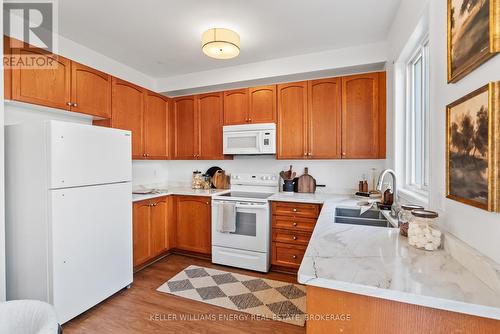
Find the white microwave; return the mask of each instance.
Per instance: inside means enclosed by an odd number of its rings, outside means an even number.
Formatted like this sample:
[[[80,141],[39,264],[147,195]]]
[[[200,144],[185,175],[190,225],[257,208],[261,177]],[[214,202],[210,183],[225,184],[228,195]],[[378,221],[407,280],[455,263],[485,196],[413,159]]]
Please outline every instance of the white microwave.
[[[276,123],[263,123],[261,124],[247,124],[239,125],[223,126],[223,154],[232,155],[241,155],[276,154]]]

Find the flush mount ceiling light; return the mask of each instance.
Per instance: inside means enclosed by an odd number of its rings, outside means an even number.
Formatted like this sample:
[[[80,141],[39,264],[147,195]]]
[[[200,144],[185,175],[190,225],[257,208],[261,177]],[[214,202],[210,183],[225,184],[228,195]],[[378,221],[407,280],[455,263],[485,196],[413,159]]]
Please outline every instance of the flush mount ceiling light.
[[[217,59],[228,59],[233,58],[239,55],[240,49],[240,39],[239,35],[235,32],[231,30],[222,28],[213,28],[204,32],[202,36],[202,49],[205,54],[210,57]]]

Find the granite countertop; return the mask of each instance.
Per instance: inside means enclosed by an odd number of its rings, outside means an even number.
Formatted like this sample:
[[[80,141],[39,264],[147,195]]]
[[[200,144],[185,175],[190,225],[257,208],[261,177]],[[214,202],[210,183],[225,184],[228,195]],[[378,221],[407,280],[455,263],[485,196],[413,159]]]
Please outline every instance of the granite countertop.
[[[355,207],[359,200],[349,196],[322,194],[285,194],[279,193],[272,196],[269,200],[311,203],[324,203],[298,273],[298,281],[307,285],[343,291],[375,297],[491,318],[500,319],[500,295],[498,291],[491,288],[443,249],[431,252],[417,249],[407,244],[407,238],[400,236],[399,229],[341,224],[334,224],[335,207]],[[450,237],[445,234],[445,245]]]
[[[139,194],[132,194],[132,201],[135,202],[155,198],[171,195],[177,195],[200,196],[209,196],[209,197],[226,193],[231,190],[225,189],[211,189],[207,190],[199,189],[193,189],[188,186],[166,186],[162,187],[155,187],[155,189],[159,189],[157,192],[143,195]]]

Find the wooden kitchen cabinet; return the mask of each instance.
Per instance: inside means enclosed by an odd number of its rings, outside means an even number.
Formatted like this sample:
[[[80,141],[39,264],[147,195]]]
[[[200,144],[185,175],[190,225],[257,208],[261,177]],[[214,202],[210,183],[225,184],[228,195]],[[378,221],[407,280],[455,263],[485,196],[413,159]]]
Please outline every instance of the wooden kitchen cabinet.
[[[272,242],[271,259],[272,265],[280,268],[286,270],[294,271],[298,269],[305,253],[310,238],[321,210],[321,204],[316,204],[274,201],[271,204],[272,223]]]
[[[111,96],[112,80],[110,75],[73,61],[71,63],[71,111],[77,112],[104,118],[111,118]]]
[[[136,269],[141,266],[163,254],[170,249],[170,242],[171,238],[170,233],[172,229],[171,225],[170,212],[169,197],[162,197],[133,203],[133,265]]]
[[[151,201],[135,202],[133,208],[133,266],[136,267],[146,262],[151,258],[152,254],[150,238],[151,236]]]
[[[12,99],[12,69],[4,64],[4,100],[8,100]],[[11,38],[5,35],[4,35],[3,39],[4,57],[10,57],[11,55]]]
[[[276,119],[277,117],[276,112],[277,106],[276,85],[269,85],[267,86],[262,86],[249,88],[249,110],[248,123],[276,123]]]
[[[224,110],[223,108],[224,125],[233,125],[244,124],[248,123],[249,115],[249,99],[248,88],[243,88],[245,89],[240,89],[228,91],[224,91],[223,100]]]
[[[54,55],[37,48],[22,47],[11,49],[13,57],[36,57],[39,59],[43,58],[45,63],[52,63],[54,67],[49,69],[25,68],[14,68],[12,71],[12,99],[17,101],[40,105],[59,109],[70,110],[71,102],[71,61],[61,56]]]
[[[211,255],[211,198],[198,196],[176,196],[176,226],[177,232],[176,245],[176,249],[207,255]]]
[[[268,85],[228,91],[224,91],[224,125],[234,125],[254,123],[276,123],[276,111],[277,107],[276,92],[276,85]]]
[[[277,138],[277,159],[302,159],[307,158],[307,100],[308,96],[307,91],[307,82],[304,81],[286,84],[281,84],[277,86],[278,96],[278,115]]]
[[[174,159],[189,160],[196,159],[196,155],[198,154],[198,122],[196,112],[196,105],[195,96],[187,96],[173,99],[173,120],[174,126],[173,145]]]
[[[385,76],[385,72],[378,72],[342,77],[342,158],[349,159],[368,159],[385,158]]]
[[[198,130],[199,128],[198,138],[199,142],[198,147],[197,159],[213,160],[224,159],[223,152],[223,140],[222,136],[223,114],[223,93],[209,93],[196,96],[197,108]]]
[[[144,117],[144,145],[143,152],[144,158],[149,159],[161,160],[169,158],[169,104],[166,98],[158,94],[148,91],[146,94],[146,99]]]
[[[133,84],[113,77],[112,80],[112,120],[111,124],[113,128],[117,128],[132,131],[132,159],[139,159],[144,158],[143,129],[143,117],[145,106],[145,102],[146,90]]]
[[[308,139],[307,150],[308,158],[319,159],[341,159],[341,153],[341,78],[330,78],[326,79],[308,81],[308,107],[307,111],[308,125],[307,135]]]

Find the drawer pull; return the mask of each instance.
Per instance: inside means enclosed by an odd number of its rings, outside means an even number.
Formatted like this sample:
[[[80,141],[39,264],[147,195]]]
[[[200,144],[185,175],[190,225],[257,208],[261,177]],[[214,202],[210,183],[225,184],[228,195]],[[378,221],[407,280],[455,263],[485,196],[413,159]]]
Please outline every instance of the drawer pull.
[[[293,255],[292,258],[295,259],[298,257],[295,255]]]
[[[297,223],[295,222],[294,221],[293,226],[297,226]]]
[[[297,240],[297,237],[295,236],[293,236],[293,240]]]
[[[298,211],[297,208],[293,208],[293,212],[297,212]]]

